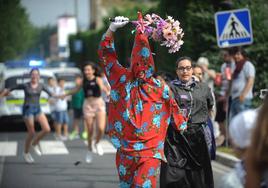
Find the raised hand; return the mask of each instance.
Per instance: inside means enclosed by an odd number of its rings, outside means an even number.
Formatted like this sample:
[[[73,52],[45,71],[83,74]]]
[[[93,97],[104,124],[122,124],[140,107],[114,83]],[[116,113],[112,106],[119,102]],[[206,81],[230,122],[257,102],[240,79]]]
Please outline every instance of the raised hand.
[[[128,23],[129,23],[129,18],[122,16],[116,16],[112,21],[109,27],[110,30],[114,32],[119,28],[123,27],[124,26]]]

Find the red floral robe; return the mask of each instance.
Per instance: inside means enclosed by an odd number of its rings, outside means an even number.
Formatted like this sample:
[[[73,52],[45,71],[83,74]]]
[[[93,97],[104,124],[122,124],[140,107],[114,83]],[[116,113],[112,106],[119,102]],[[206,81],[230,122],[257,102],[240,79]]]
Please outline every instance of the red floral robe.
[[[124,179],[120,174],[120,168],[126,170],[129,165],[125,165],[124,156],[129,156],[129,159],[134,157],[137,162],[142,158],[152,158],[160,160],[165,160],[163,148],[167,129],[172,115],[176,125],[176,129],[180,132],[181,126],[185,126],[185,120],[180,111],[173,97],[170,93],[169,87],[153,77],[154,67],[147,37],[143,34],[137,32],[131,58],[132,64],[130,69],[122,67],[117,60],[117,56],[115,51],[113,39],[104,35],[99,48],[98,52],[100,59],[100,63],[104,71],[111,86],[111,92],[109,108],[108,127],[108,133],[113,144],[117,149],[117,159],[121,157],[122,161],[121,166],[117,160],[117,167],[121,182],[125,182],[133,181],[134,173],[137,177],[137,171],[130,170],[130,178]],[[139,71],[145,71],[145,77],[141,78],[137,77]],[[158,161],[156,165],[160,165]]]

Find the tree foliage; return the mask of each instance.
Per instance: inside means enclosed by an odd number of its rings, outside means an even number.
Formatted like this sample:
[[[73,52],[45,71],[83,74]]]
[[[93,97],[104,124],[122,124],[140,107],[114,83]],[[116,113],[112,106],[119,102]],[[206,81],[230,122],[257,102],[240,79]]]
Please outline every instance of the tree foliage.
[[[172,1],[160,0],[160,4],[159,9],[162,15],[167,14],[174,16],[176,19],[180,20],[186,36],[184,37],[185,43],[178,55],[186,55],[191,57],[195,60],[200,56],[205,56],[209,58],[212,68],[219,70],[222,60],[219,55],[220,50],[217,46],[214,18],[215,11],[220,11],[230,9],[249,8],[251,15],[254,42],[252,45],[244,46],[249,55],[249,59],[253,62],[256,68],[256,79],[254,87],[255,91],[259,91],[259,89],[268,87],[268,45],[266,41],[268,41],[268,2],[265,0],[229,1],[229,5],[225,3],[228,1],[213,1],[213,5],[210,0],[205,0],[201,1],[195,0],[188,0]]]
[[[30,58],[41,58],[49,57],[50,55],[49,46],[50,48],[50,39],[51,35],[57,33],[57,28],[58,27],[54,26],[46,25],[48,26],[38,28],[34,28],[33,31],[32,38],[32,42],[27,51],[27,56]]]
[[[155,54],[154,59],[158,69],[174,73],[174,63],[179,56],[189,56],[195,60],[201,56],[207,56],[210,62],[210,66],[218,71],[220,70],[220,66],[223,62],[219,55],[221,50],[217,45],[214,18],[215,11],[230,9],[248,8],[251,12],[254,40],[254,44],[245,47],[248,52],[250,60],[255,64],[257,73],[256,76],[255,87],[254,85],[255,91],[268,86],[268,30],[268,4],[267,0],[255,0],[233,1],[228,1],[204,0],[182,0],[178,1],[164,0],[159,0],[158,8],[148,9],[143,9],[139,7],[117,11],[110,13],[110,17],[117,15],[122,15],[127,16],[131,19],[135,19],[137,10],[142,10],[143,14],[153,12],[165,17],[169,15],[180,21],[185,33],[184,40],[185,42],[180,51],[174,54],[168,54],[167,49],[151,41],[152,50]],[[96,50],[102,34],[107,28],[109,24],[105,18],[106,23],[104,28],[99,31],[89,31],[83,40],[88,46],[80,57],[79,54],[71,53],[71,58],[75,61],[79,57],[79,61],[81,61],[85,58],[89,58],[94,61],[97,61]],[[133,42],[133,36],[131,33],[131,26],[121,29],[116,34],[116,46],[119,58],[121,64],[126,65],[130,55]],[[73,37],[73,39],[80,36],[78,35]]]
[[[13,59],[23,54],[27,48],[31,45],[32,39],[33,29],[29,21],[28,16],[25,10],[21,5],[19,0],[0,0],[0,21],[1,25],[0,34],[0,62],[10,59]]]
[[[238,7],[244,7],[249,9],[251,14],[252,25],[254,41],[253,44],[246,47],[246,50],[248,54],[251,61],[253,61],[256,68],[256,76],[255,85],[254,87],[256,91],[259,91],[259,89],[264,88],[268,88],[268,42],[267,44],[268,38],[268,5],[268,1],[266,0],[244,0],[246,1],[242,1],[236,2],[235,6]]]
[[[110,23],[109,24],[108,18],[104,18],[103,21],[105,23],[103,28],[99,30],[92,30],[85,32],[79,33],[70,37],[69,43],[70,47],[71,54],[70,56],[70,60],[81,64],[86,61],[90,60],[96,62],[98,61],[97,51],[99,42],[100,42],[102,36],[107,29]],[[134,37],[132,30],[134,29],[133,25],[129,24],[123,28],[118,30],[115,34],[115,39],[116,37],[115,44],[119,60],[122,65],[127,66],[131,53],[132,46]],[[131,20],[137,20],[137,11],[147,12],[149,8],[136,5],[135,7],[131,6],[131,11],[128,9],[123,10],[121,9],[113,9],[109,17],[113,17],[117,15],[123,15],[127,17]],[[74,46],[75,40],[81,40],[83,44],[83,48],[82,52],[75,52]]]

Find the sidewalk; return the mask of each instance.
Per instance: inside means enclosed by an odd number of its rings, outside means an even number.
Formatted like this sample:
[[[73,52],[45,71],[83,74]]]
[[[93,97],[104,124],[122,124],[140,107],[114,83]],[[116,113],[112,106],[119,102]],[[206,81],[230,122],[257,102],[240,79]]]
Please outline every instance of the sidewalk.
[[[239,159],[232,155],[224,152],[218,151],[216,151],[216,161],[222,164],[232,168],[234,167],[235,163],[239,161]]]

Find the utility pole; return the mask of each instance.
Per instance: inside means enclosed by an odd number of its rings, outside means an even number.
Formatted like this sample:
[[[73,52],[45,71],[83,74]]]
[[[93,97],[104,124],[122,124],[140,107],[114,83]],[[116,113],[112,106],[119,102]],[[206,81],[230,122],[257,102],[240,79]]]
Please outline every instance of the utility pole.
[[[74,0],[74,12],[76,20],[77,33],[78,32],[80,31],[79,26],[79,24],[78,19],[79,21],[78,14],[78,0]]]
[[[97,28],[101,27],[101,19],[103,15],[101,8],[102,4],[102,0],[89,0],[90,8],[90,20],[89,29],[99,29]]]
[[[98,0],[89,0],[90,8],[90,18],[89,29],[95,29],[97,24],[97,5],[96,1]]]

